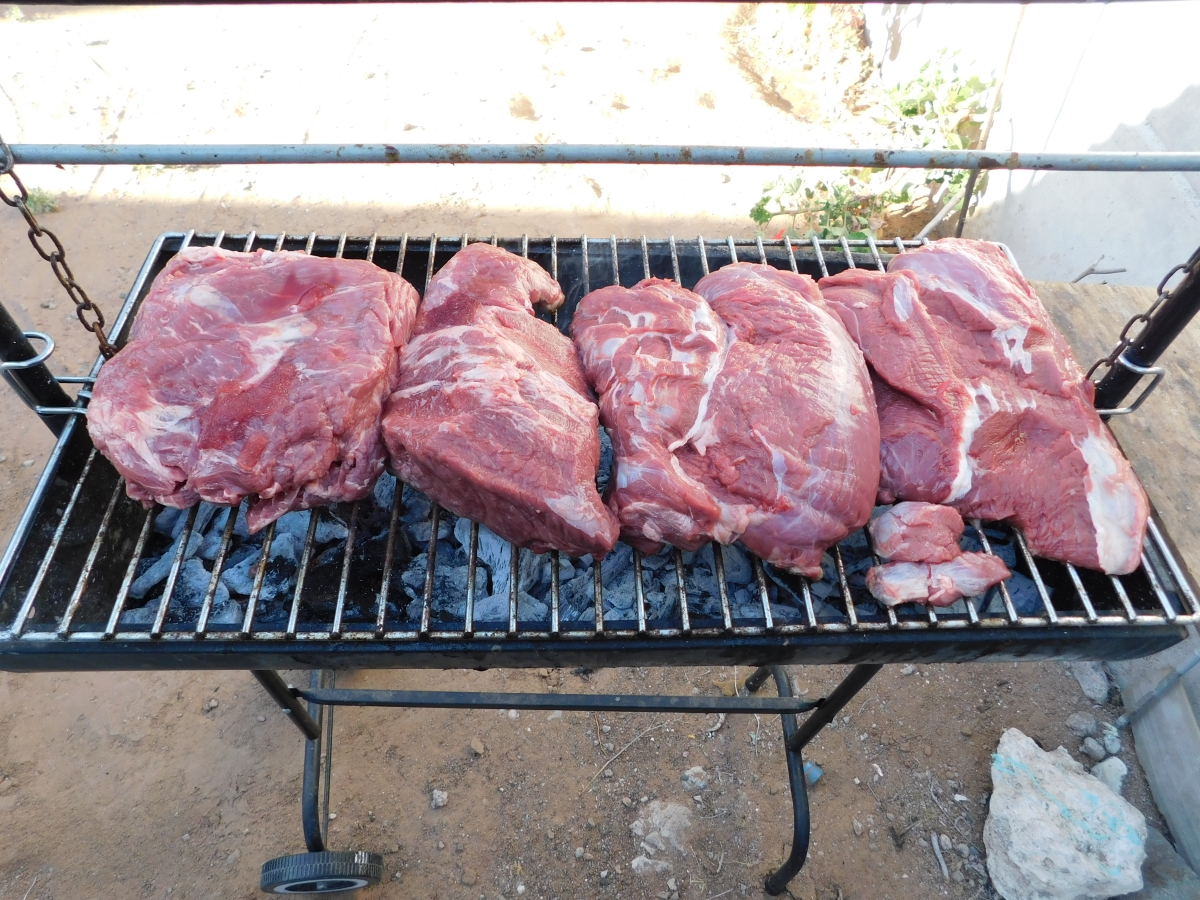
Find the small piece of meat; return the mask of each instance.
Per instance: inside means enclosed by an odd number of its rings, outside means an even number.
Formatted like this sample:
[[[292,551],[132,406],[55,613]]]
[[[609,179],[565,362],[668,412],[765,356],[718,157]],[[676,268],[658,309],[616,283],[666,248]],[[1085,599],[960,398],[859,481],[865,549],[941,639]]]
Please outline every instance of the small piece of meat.
[[[388,403],[383,423],[384,436],[396,474],[456,514],[474,519],[515,544],[541,552],[554,548],[573,556],[606,554],[615,544],[620,528],[601,500],[594,483],[600,455],[598,409],[591,398],[574,345],[551,324],[535,318],[534,304],[551,311],[565,300],[559,284],[537,264],[485,243],[474,243],[458,252],[431,280],[412,337],[401,358],[401,381]]]
[[[663,542],[691,550],[711,539],[727,544],[737,540],[765,560],[792,571],[820,578],[823,551],[868,521],[878,483],[878,422],[868,374],[861,354],[808,276],[739,262],[704,277],[691,292],[670,281],[648,279],[629,289],[613,285],[583,298],[571,326],[589,379],[600,396],[602,420],[612,435],[617,468],[610,503],[619,515],[626,540],[650,552]]]
[[[950,561],[941,563],[889,562],[868,570],[866,581],[868,590],[884,606],[891,607],[910,602],[914,602],[937,607],[949,606],[962,597],[979,595],[988,588],[1008,578],[1010,573],[1004,562],[997,557],[985,553],[967,552]]]
[[[900,502],[871,521],[869,528],[876,554],[886,559],[897,562],[913,562],[936,563],[947,562],[962,554],[958,542],[964,532],[964,523],[958,512],[951,507],[920,502]]]
[[[250,497],[246,524],[254,532],[291,510],[359,499],[369,494],[384,465],[385,453],[379,427],[382,404],[397,380],[399,351],[408,338],[419,298],[409,283],[367,261],[321,258],[297,252],[240,253],[208,247],[183,249],[166,264],[143,301],[125,347],[101,368],[88,410],[88,429],[94,443],[125,478],[129,495],[148,507],[155,502],[186,509],[201,500],[231,505]]]
[[[881,436],[880,500],[903,499],[949,504],[966,517],[1012,521],[1021,529],[1034,554],[1115,574],[1127,574],[1139,566],[1149,511],[1148,501],[1130,466],[1093,407],[1094,386],[1084,376],[1035,293],[994,243],[946,238],[894,257],[886,273],[855,269],[821,280],[821,290],[864,352],[875,376]]]

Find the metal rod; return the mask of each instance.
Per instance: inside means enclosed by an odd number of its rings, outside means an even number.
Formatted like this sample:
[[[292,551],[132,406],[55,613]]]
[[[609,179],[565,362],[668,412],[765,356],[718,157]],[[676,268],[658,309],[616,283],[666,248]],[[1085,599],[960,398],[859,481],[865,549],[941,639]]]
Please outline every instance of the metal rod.
[[[98,555],[107,535],[109,526],[117,503],[124,491],[125,484],[123,478],[118,478],[113,490],[107,507],[65,611],[62,616],[56,630],[59,637],[66,637],[85,592]]]
[[[770,713],[775,712],[798,713],[816,709],[818,702],[792,698],[746,697],[577,694],[555,694],[352,689],[297,690],[298,695],[307,700],[329,706],[361,706],[415,708],[518,709],[578,711]]]
[[[332,741],[332,710],[309,702],[307,710],[318,726],[318,737],[305,742],[301,801],[302,813],[302,825],[306,848],[311,852],[325,852],[329,825],[328,784],[331,773]],[[332,673],[328,669],[310,672],[310,687],[323,688],[329,686],[328,680]],[[325,802],[322,807],[322,780],[325,784]],[[322,767],[322,748],[326,764]]]
[[[821,729],[831,721],[836,715],[878,672],[883,666],[878,664],[861,664],[855,666],[847,676],[827,698],[819,702],[819,706],[805,721],[792,736],[786,739],[785,745],[789,750],[799,751],[811,741]]]
[[[217,554],[214,560],[210,580],[202,604],[195,631],[198,638],[206,636],[212,605],[220,579],[225,560],[232,541],[232,537],[238,513],[239,507],[235,506],[229,508]]]
[[[341,635],[344,612],[350,575],[350,570],[356,543],[358,514],[360,501],[355,501],[350,511],[348,531],[339,582],[333,623],[331,629],[331,635],[337,637]]]
[[[162,507],[156,506],[146,512],[130,561],[127,565],[125,574],[117,593],[109,618],[102,636],[107,639],[114,636],[139,564],[141,559],[155,518]]]
[[[248,600],[240,632],[242,637],[249,637],[252,631],[256,608],[270,558],[270,552],[276,531],[276,522],[272,521],[265,531],[256,574],[253,579],[251,591]]]
[[[878,148],[811,148],[614,144],[415,144],[393,143],[335,144],[121,144],[10,144],[15,163],[23,165],[227,165],[337,163],[465,163],[568,164],[577,163],[837,167],[987,169],[1085,171],[1200,171],[1200,152],[1000,152],[985,150],[898,150]]]
[[[41,355],[34,348],[28,338],[36,333],[27,334],[21,330],[4,305],[0,302],[0,363],[18,363],[20,367],[0,366],[3,376],[26,406],[35,409],[39,406],[50,408],[72,407],[76,401],[64,391],[43,361],[53,349],[53,342],[45,335],[46,348]],[[43,416],[43,422],[56,436],[60,436],[68,420],[59,415]]]
[[[400,507],[402,503],[403,484],[397,478],[389,518],[388,531],[385,546],[385,555],[380,590],[378,596],[378,602],[375,632],[377,636],[382,636],[385,632],[386,606],[391,586],[391,582],[394,563],[394,552],[395,540],[398,530],[397,525]]]
[[[979,173],[979,168],[971,168],[965,187],[961,209],[955,232],[955,237],[961,237],[963,231]]]
[[[178,543],[155,618],[150,631],[151,637],[160,637],[163,631],[165,620],[173,597],[179,574],[188,555],[188,546],[191,542],[194,526],[199,508],[199,503],[189,508],[183,527],[178,539]]]
[[[1200,249],[1196,250],[1184,268],[1185,278],[1167,294],[1142,331],[1121,355],[1135,370],[1122,365],[1113,365],[1097,385],[1094,402],[1098,409],[1117,409],[1144,375],[1136,369],[1150,369],[1200,310]],[[1160,292],[1165,286],[1165,281],[1160,287]]]
[[[285,713],[289,715],[292,720],[308,740],[315,741],[320,737],[320,727],[275,670],[251,670],[254,676]]]

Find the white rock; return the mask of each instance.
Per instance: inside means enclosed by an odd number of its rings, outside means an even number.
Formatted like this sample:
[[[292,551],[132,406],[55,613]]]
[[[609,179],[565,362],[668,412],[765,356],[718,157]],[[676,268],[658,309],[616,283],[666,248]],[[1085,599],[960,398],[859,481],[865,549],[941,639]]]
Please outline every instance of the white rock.
[[[669,874],[672,870],[671,864],[663,860],[651,859],[643,854],[631,860],[630,868],[635,875],[664,875]]]
[[[689,794],[706,789],[708,785],[708,777],[704,768],[698,765],[690,768],[681,774],[681,782],[683,787]]]
[[[683,856],[687,855],[686,835],[691,823],[691,813],[688,808],[678,804],[666,803],[657,800],[648,804],[644,809],[643,816],[630,825],[631,831],[639,837],[645,837],[655,831]]]
[[[1095,737],[1099,732],[1099,721],[1093,713],[1087,712],[1075,712],[1070,715],[1066,721],[1068,727],[1077,738],[1083,739],[1087,737]]]
[[[1101,729],[1101,733],[1100,740],[1108,754],[1113,755],[1120,754],[1122,747],[1121,739],[1117,730],[1111,723],[1104,723]]]
[[[1088,737],[1083,741],[1082,749],[1085,754],[1096,760],[1103,760],[1107,754],[1103,745],[1094,738]]]
[[[1099,780],[1115,793],[1120,794],[1122,790],[1124,780],[1128,773],[1128,769],[1125,763],[1116,756],[1112,756],[1092,767],[1091,774]]]
[[[448,801],[448,793],[441,790],[435,789],[431,791],[430,809],[438,809],[447,805]]]
[[[1098,662],[1074,662],[1068,664],[1068,669],[1078,682],[1084,694],[1095,703],[1107,703],[1110,687],[1107,674],[1102,664]]]
[[[1005,900],[1089,900],[1133,892],[1142,888],[1141,866],[1145,857],[1146,825],[1141,813],[1088,773],[1060,746],[1052,754],[1041,750],[1034,741],[1015,728],[1004,732],[991,763],[993,790],[984,831],[988,872],[997,891]]]

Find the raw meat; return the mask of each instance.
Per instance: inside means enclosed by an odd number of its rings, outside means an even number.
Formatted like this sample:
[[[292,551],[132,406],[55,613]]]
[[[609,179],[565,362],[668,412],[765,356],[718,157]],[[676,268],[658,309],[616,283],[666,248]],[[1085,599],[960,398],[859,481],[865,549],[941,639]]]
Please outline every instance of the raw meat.
[[[382,429],[396,474],[456,514],[481,522],[501,537],[539,553],[554,548],[575,556],[608,553],[618,537],[618,524],[601,500],[594,483],[600,452],[598,413],[584,378],[575,348],[555,327],[534,317],[534,304],[551,311],[565,300],[558,283],[539,265],[487,244],[475,243],[460,251],[433,277],[420,310],[413,337],[402,354],[400,383],[388,403]]]
[[[1010,576],[1010,572],[1004,562],[997,557],[983,553],[969,552],[943,563],[889,562],[868,570],[866,581],[868,589],[879,602],[888,607],[914,602],[939,607],[948,607],[963,596],[975,596]]]
[[[619,515],[625,538],[649,553],[663,542],[693,550],[712,538],[723,543],[737,541],[775,565],[820,578],[822,552],[868,520],[878,482],[878,426],[870,384],[862,356],[808,277],[753,264],[733,264],[700,280],[694,294],[669,281],[649,279],[630,289],[614,286],[591,293],[582,300],[571,325],[589,379],[601,397],[601,418],[612,434],[617,468],[610,503]]]
[[[133,325],[127,345],[101,369],[88,410],[88,429],[96,446],[125,477],[131,498],[183,508],[202,500],[230,505],[250,497],[247,525],[255,532],[289,511],[366,496],[383,468],[385,455],[380,433],[381,405],[396,381],[398,352],[411,330],[418,300],[415,290],[399,277],[366,261],[320,258],[297,252],[240,253],[211,248],[189,248],[174,256],[153,283]]]
[[[1122,575],[1138,567],[1148,513],[1148,501],[1130,466],[1093,409],[1093,385],[1086,380],[1032,289],[995,244],[948,238],[893,258],[887,273],[853,269],[820,281],[823,293],[865,353],[875,375],[882,441],[880,499],[918,500],[952,505],[964,516],[994,520],[1010,519],[1023,531],[1032,551],[1042,556]]]
[[[963,520],[956,510],[947,506],[918,502],[900,502],[872,520],[869,526],[875,552],[884,559],[900,562],[943,563],[962,554],[958,542],[964,530]]]

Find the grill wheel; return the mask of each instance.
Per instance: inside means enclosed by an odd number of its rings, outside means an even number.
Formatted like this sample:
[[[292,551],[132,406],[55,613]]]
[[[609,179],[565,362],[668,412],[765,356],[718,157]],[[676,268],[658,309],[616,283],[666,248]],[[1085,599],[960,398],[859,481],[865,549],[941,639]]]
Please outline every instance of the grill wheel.
[[[263,892],[286,895],[301,895],[341,893],[376,885],[382,880],[384,872],[382,857],[378,854],[364,851],[323,851],[284,856],[269,861],[262,866],[260,886]]]

